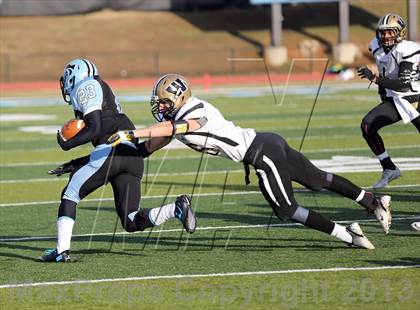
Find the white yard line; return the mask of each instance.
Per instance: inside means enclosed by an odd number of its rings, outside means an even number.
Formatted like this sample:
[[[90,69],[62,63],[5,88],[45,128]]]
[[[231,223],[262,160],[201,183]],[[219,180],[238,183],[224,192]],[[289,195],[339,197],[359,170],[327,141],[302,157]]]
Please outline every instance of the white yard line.
[[[62,177],[58,177],[40,178],[32,179],[4,180],[0,180],[0,184],[4,184],[25,183],[50,182],[54,182],[61,181],[67,182],[68,178],[66,176]],[[183,172],[161,173],[148,173],[147,176],[150,177],[161,177],[172,176],[176,175],[189,176],[195,175],[198,173],[195,171],[191,171],[189,172]],[[243,174],[244,170],[242,169],[240,170],[224,170],[206,171],[200,172],[200,176],[202,174],[226,174],[226,172],[233,173],[237,173],[242,172]],[[420,165],[418,166],[419,170],[420,170]]]
[[[363,173],[380,172],[383,170],[375,164],[373,165],[366,165],[354,166],[350,165],[347,167],[343,166],[341,167],[323,167],[322,169],[332,173]],[[0,184],[17,184],[22,183],[63,182],[68,182],[68,178],[65,176],[63,177],[56,177],[38,178],[30,179],[0,180]],[[149,173],[147,177],[164,177],[177,175],[178,176],[194,176],[198,173],[195,170],[190,172],[183,172],[161,173]],[[228,172],[229,174],[244,173],[244,169],[238,169],[236,170],[222,170],[206,171],[200,172],[200,175],[219,174],[225,174]],[[403,164],[398,166],[401,171],[415,171],[420,170],[420,163],[414,163],[412,164]]]
[[[51,282],[38,282],[30,283],[12,284],[0,285],[0,289],[51,286],[62,285],[85,284],[104,283],[117,282],[136,281],[159,280],[181,279],[190,278],[203,278],[226,277],[249,276],[272,275],[281,274],[304,273],[336,272],[349,271],[379,271],[395,269],[409,269],[420,268],[420,265],[401,265],[399,266],[390,266],[368,267],[341,267],[313,269],[293,269],[285,270],[263,271],[239,272],[220,273],[202,274],[194,274],[151,276],[137,277],[115,278],[84,280],[63,281]]]
[[[62,162],[26,162],[10,163],[6,163],[0,164],[0,168],[7,167],[24,167],[29,166],[27,167],[36,166],[50,166],[59,165],[63,163],[65,161],[60,161]],[[165,159],[168,160],[174,160],[193,159],[199,158],[202,156],[200,155],[190,155],[188,156],[172,156]],[[150,157],[144,160],[147,161],[159,161],[163,159],[160,157]]]
[[[197,227],[196,231],[230,230],[231,229],[247,229],[274,228],[302,226],[302,224],[298,223],[281,223],[277,224],[267,224],[245,225],[217,226],[201,227]],[[101,236],[124,235],[149,234],[154,233],[160,234],[163,233],[182,232],[185,230],[180,228],[174,229],[154,229],[145,231],[141,231],[130,233],[124,231],[118,232],[111,232],[88,234],[78,234],[72,235],[72,239],[78,238],[89,237]],[[32,241],[55,240],[57,236],[35,236],[31,237],[0,238],[0,242]],[[344,224],[349,224],[355,222],[365,223],[368,222],[377,222],[377,219],[355,219],[353,220],[343,220],[335,221],[333,222]],[[408,216],[404,217],[393,217],[393,221],[417,220],[420,219],[420,216]]]
[[[64,161],[60,162],[28,162],[6,163],[0,163],[0,168],[7,167],[22,167],[29,166],[27,167],[36,166],[53,166],[62,164]],[[367,150],[367,147],[354,147],[352,148],[335,148],[313,149],[309,149],[307,150],[305,149],[301,152],[305,153],[322,153],[335,152],[358,151],[362,151]],[[189,155],[187,156],[175,156],[167,157],[166,160],[174,160],[193,159],[197,159],[201,157],[201,155]],[[420,144],[415,144],[413,145],[400,145],[389,147],[389,149],[410,149],[414,148],[415,149],[420,148]],[[163,158],[154,156],[146,159],[145,161],[149,160],[152,161],[159,161]],[[47,149],[38,149],[41,151],[45,151]],[[18,150],[23,152],[27,152],[27,150]]]
[[[367,147],[355,147],[351,148],[345,147],[341,147],[343,148],[333,148],[315,149],[311,149],[307,150],[305,149],[301,152],[306,153],[323,153],[335,152],[358,151],[363,151],[368,150]],[[387,148],[391,150],[402,149],[412,149],[412,148],[416,149],[420,147],[419,143],[412,145],[401,145],[391,146]],[[37,149],[31,149],[32,152],[46,152],[57,151],[57,148],[41,148]],[[28,150],[26,149],[17,149],[19,150],[14,150],[0,151],[0,153],[6,154],[7,153],[17,153],[28,152]],[[190,158],[200,158],[200,154],[195,156],[191,156]],[[157,158],[154,160],[161,160],[161,158]],[[183,157],[179,157],[182,158],[186,158],[187,156]],[[86,148],[87,152],[88,151],[90,150]]]
[[[0,204],[0,207],[15,206],[26,206],[44,204],[56,204],[61,202],[59,201],[32,201],[32,202],[10,203],[6,203]],[[141,198],[144,199],[159,199],[167,197],[168,198],[175,198],[180,195],[178,194],[179,195],[172,194],[174,195],[155,195],[145,196]],[[114,201],[114,198],[96,198],[94,199],[83,199],[83,202],[91,202],[110,201]],[[226,193],[223,195],[235,195],[254,194],[261,193],[258,191],[248,191],[244,192],[240,191],[242,192],[232,192]],[[199,195],[197,194],[194,195],[195,197],[200,196],[200,197],[213,196],[219,196],[219,198],[222,194],[221,192],[213,192],[211,193],[203,193]]]
[[[33,205],[38,206],[52,204],[59,204],[60,202],[58,199],[53,201],[31,201],[27,202],[5,203],[1,203],[0,208],[3,207],[32,206]],[[239,195],[244,195],[261,194],[261,191],[242,191],[238,192],[225,192],[224,195],[234,196]],[[145,196],[141,199],[160,199],[165,197],[170,198],[175,198],[179,195],[153,195],[149,196]],[[420,187],[420,184],[404,184],[402,185],[390,185],[386,188],[405,188]],[[115,199],[110,197],[111,198],[102,198],[88,199],[84,199],[83,202],[93,202],[108,201],[112,201]],[[194,196],[204,197],[213,196],[220,196],[223,194],[220,192],[212,192],[208,193],[195,194]],[[303,188],[294,189],[294,192],[311,192],[311,190]],[[369,189],[371,187],[361,187],[365,189]]]
[[[334,173],[344,173],[348,172],[355,173],[361,173],[378,172],[382,171],[377,159],[369,157],[355,156],[333,156],[329,159],[312,160],[312,163],[319,168],[326,171]],[[397,157],[392,159],[402,171],[413,171],[420,170],[420,157]],[[34,183],[43,182],[67,182],[67,177],[58,178],[50,177],[45,178],[21,179],[10,179],[0,180],[0,184]],[[153,177],[163,177],[176,175],[189,176],[196,175],[198,171],[187,171],[183,172],[159,173],[149,173],[148,176]],[[223,169],[225,170],[215,170],[213,171],[209,170],[200,172],[200,174],[215,174],[236,173],[242,173],[243,169],[229,170]]]

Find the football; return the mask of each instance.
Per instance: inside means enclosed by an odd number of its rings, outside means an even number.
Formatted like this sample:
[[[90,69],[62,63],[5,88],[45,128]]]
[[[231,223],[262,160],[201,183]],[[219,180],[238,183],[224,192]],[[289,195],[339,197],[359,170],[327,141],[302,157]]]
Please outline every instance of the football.
[[[74,137],[81,129],[85,127],[85,123],[83,120],[79,119],[71,119],[61,127],[60,132],[61,137],[66,141]]]

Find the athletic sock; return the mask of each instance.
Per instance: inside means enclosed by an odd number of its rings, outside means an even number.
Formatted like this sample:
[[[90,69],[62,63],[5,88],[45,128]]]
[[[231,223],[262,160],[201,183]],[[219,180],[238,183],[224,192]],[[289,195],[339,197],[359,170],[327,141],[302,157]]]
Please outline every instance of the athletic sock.
[[[345,227],[326,219],[318,213],[308,209],[298,206],[297,211],[292,215],[292,220],[303,224],[306,226],[317,230],[331,235],[347,243],[352,243],[352,237],[347,231]]]
[[[394,164],[389,156],[389,155],[386,151],[379,155],[378,154],[378,158],[383,169],[383,170],[387,169],[391,170],[395,170],[396,168],[395,164]]]
[[[69,217],[64,216],[57,218],[57,253],[61,253],[66,250],[69,250],[70,248],[72,234],[72,230],[75,222],[75,220]]]
[[[329,183],[325,188],[330,190],[345,197],[349,198],[353,200],[356,200],[360,193],[361,189],[361,188],[354,184],[350,181],[345,178],[335,174],[329,173],[327,175],[327,179]]]
[[[313,229],[329,234],[333,231],[334,226],[334,222],[326,219],[318,213],[308,209],[298,206],[295,212],[292,217],[292,221],[293,220]]]
[[[348,233],[345,227],[335,223],[335,225],[332,232],[331,231],[331,235],[347,243],[352,243],[352,237],[350,233]]]
[[[169,219],[175,217],[174,212],[175,214],[175,203],[172,203],[167,205],[157,208],[150,209],[148,215],[149,219],[153,224],[157,226],[162,224]]]
[[[370,192],[366,192],[365,190],[361,190],[360,194],[358,196],[355,200],[357,202],[366,209],[370,211],[374,211],[376,207],[376,201],[375,196],[374,194]]]

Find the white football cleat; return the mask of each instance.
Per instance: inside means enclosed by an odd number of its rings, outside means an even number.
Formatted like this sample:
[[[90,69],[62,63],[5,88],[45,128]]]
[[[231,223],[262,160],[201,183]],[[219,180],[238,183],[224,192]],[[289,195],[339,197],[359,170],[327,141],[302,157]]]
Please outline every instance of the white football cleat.
[[[353,242],[348,245],[353,245],[359,247],[369,249],[375,249],[374,245],[368,240],[366,236],[364,236],[363,232],[358,223],[356,222],[346,227],[346,231],[352,236],[352,241]]]
[[[416,231],[420,231],[420,222],[415,222],[411,223],[411,225],[412,229]]]
[[[388,195],[384,195],[386,196],[383,196],[378,199],[378,203],[379,203],[374,211],[375,216],[381,224],[386,235],[387,233],[388,235],[391,225],[391,220],[392,220],[390,204],[391,206],[391,197]]]
[[[385,169],[383,172],[381,177],[379,181],[373,185],[373,189],[380,189],[388,185],[388,183],[400,177],[401,175],[401,173],[398,167],[397,167],[393,170],[389,169]]]

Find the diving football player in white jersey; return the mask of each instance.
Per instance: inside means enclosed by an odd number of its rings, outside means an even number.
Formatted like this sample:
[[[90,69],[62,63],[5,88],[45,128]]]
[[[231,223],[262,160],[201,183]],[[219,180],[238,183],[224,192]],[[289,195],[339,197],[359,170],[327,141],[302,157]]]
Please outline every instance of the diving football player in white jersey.
[[[373,185],[374,190],[385,187],[391,181],[400,177],[401,173],[397,166],[393,163],[378,132],[382,128],[402,120],[405,124],[411,122],[420,133],[420,73],[419,69],[420,57],[420,45],[415,42],[405,40],[407,30],[404,20],[396,14],[390,13],[380,18],[376,30],[376,37],[370,42],[369,49],[377,64],[378,76],[365,66],[358,69],[359,75],[378,85],[381,103],[372,109],[363,119],[361,125],[363,136],[372,151],[378,158],[381,164],[383,171],[382,175],[378,182]]]
[[[176,74],[169,74],[160,78],[155,84],[151,98],[152,112],[158,123],[143,129],[120,131],[113,135],[107,142],[116,145],[122,141],[131,140],[137,137],[152,138],[146,142],[146,147],[150,153],[170,142],[174,137],[194,150],[228,158],[236,162],[244,162],[248,182],[249,165],[254,166],[259,180],[260,189],[278,217],[283,220],[291,219],[306,226],[334,236],[350,245],[371,249],[375,248],[372,244],[364,235],[359,225],[355,223],[345,227],[326,219],[318,213],[300,206],[294,198],[291,181],[296,181],[308,188],[316,191],[326,188],[356,201],[377,217],[387,234],[391,225],[390,196],[377,197],[373,194],[362,189],[344,178],[334,174],[323,171],[314,166],[303,154],[291,148],[281,136],[273,133],[256,133],[254,129],[244,129],[225,119],[222,115],[212,104],[192,96],[190,87],[184,77]]]

